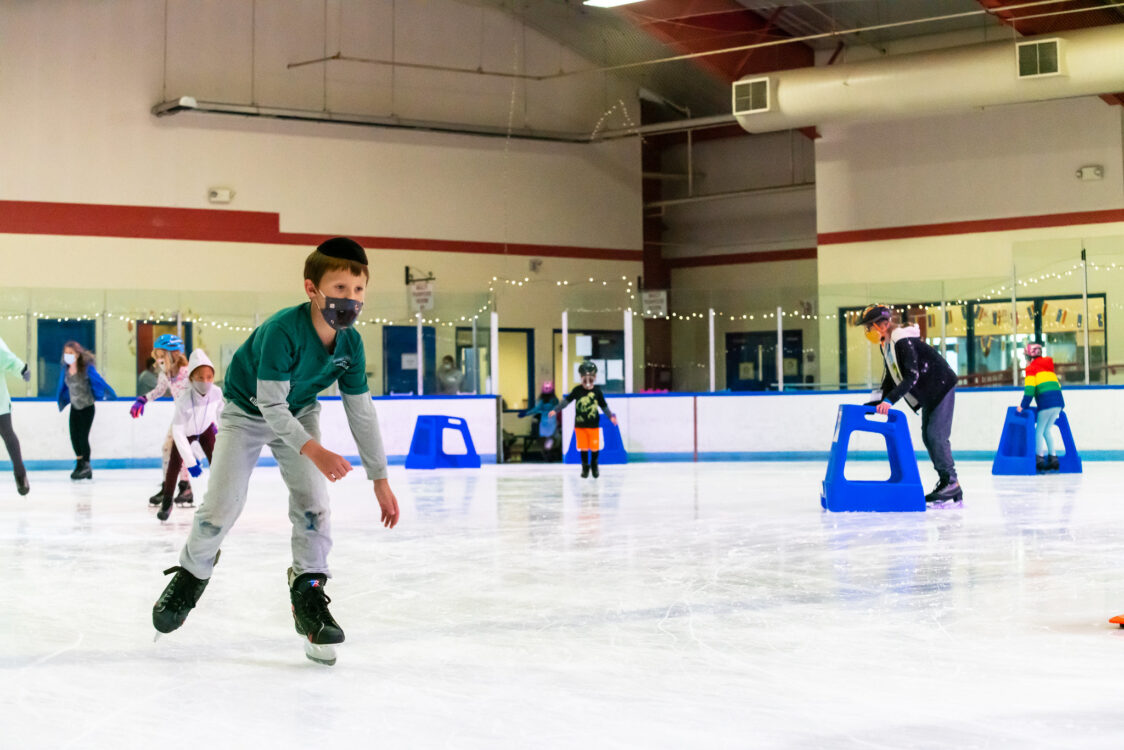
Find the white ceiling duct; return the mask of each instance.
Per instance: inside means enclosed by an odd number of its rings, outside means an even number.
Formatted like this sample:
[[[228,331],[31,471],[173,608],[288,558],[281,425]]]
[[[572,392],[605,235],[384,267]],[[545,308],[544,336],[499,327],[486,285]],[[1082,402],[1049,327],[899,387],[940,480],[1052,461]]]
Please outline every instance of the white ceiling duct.
[[[975,109],[986,106],[1124,92],[1124,24],[1120,24],[883,58],[849,64],[787,70],[744,78],[732,85],[734,116],[746,131],[757,133],[843,122],[884,120]]]

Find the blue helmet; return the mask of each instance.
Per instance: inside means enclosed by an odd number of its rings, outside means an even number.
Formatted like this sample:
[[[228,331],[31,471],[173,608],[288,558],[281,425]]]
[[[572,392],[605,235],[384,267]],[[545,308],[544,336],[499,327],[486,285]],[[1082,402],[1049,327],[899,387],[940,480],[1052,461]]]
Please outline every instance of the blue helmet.
[[[185,352],[184,342],[180,337],[173,334],[161,334],[155,341],[153,345],[153,349],[161,349],[167,351],[172,351]]]

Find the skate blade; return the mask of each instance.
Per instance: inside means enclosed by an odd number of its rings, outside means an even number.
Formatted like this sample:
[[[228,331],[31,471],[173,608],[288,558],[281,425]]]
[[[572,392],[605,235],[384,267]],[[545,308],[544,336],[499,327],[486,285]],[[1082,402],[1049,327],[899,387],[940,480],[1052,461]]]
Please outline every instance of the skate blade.
[[[337,659],[336,648],[334,644],[315,644],[305,640],[305,649],[306,657],[310,660],[324,665],[331,666],[335,664]]]

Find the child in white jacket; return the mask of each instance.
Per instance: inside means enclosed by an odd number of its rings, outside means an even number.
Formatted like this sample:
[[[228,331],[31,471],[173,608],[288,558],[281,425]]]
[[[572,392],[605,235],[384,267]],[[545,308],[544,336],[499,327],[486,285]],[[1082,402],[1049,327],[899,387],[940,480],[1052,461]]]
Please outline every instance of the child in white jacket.
[[[182,464],[193,478],[202,474],[202,459],[211,460],[219,420],[223,405],[223,396],[221,390],[213,384],[214,376],[213,364],[202,349],[194,349],[187,367],[189,386],[175,398],[175,412],[171,429],[174,443],[166,470],[161,507],[156,516],[163,522],[170,515],[176,483]]]

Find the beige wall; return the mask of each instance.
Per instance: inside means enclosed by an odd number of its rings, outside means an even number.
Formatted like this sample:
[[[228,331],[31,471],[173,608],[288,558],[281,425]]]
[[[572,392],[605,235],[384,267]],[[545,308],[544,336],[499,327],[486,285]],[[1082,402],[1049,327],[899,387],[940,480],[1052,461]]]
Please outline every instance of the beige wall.
[[[708,309],[715,308],[716,389],[723,390],[726,386],[724,349],[726,332],[760,331],[776,333],[777,328],[776,309],[779,305],[784,311],[783,326],[790,331],[794,328],[802,330],[805,350],[804,373],[821,380],[817,354],[819,333],[814,319],[804,316],[804,303],[811,303],[814,315],[817,290],[817,264],[815,260],[793,261],[682,268],[674,270],[670,307],[679,317],[673,320],[673,373],[675,390],[707,391],[709,387]]]
[[[613,300],[587,299],[588,276],[607,281],[640,274],[641,211],[639,138],[580,144],[195,114],[156,118],[149,109],[163,99],[184,95],[264,106],[302,107],[520,129],[565,130],[588,134],[610,107],[636,109],[635,90],[610,77],[541,85],[490,81],[448,72],[389,75],[385,66],[340,63],[289,70],[286,63],[321,55],[326,38],[342,44],[345,55],[379,57],[393,35],[395,59],[437,61],[446,66],[535,72],[590,66],[498,10],[451,0],[269,5],[249,1],[154,3],[147,0],[0,3],[3,138],[0,142],[0,200],[253,211],[277,214],[280,232],[392,238],[369,248],[372,276],[361,332],[366,343],[372,390],[382,387],[381,319],[411,325],[403,279],[405,265],[436,275],[437,308],[425,316],[438,329],[438,356],[454,352],[454,327],[495,306],[502,326],[536,328],[536,361],[541,369],[551,362],[550,334],[566,306],[590,310],[593,319],[628,302],[621,284]],[[134,389],[128,320],[183,315],[204,318],[195,339],[216,357],[245,338],[247,329],[281,307],[303,301],[300,271],[309,246],[0,233],[4,288],[0,295],[0,333],[21,357],[38,347],[23,315],[99,315],[98,353],[111,381],[128,394]],[[637,250],[637,261],[545,258],[537,275],[528,268],[532,256],[399,250],[394,239]],[[232,188],[236,196],[228,208],[207,203],[207,189],[215,186]],[[493,278],[534,279],[526,288],[489,290]],[[621,127],[619,111],[602,127]],[[557,280],[576,284],[553,289]]]

